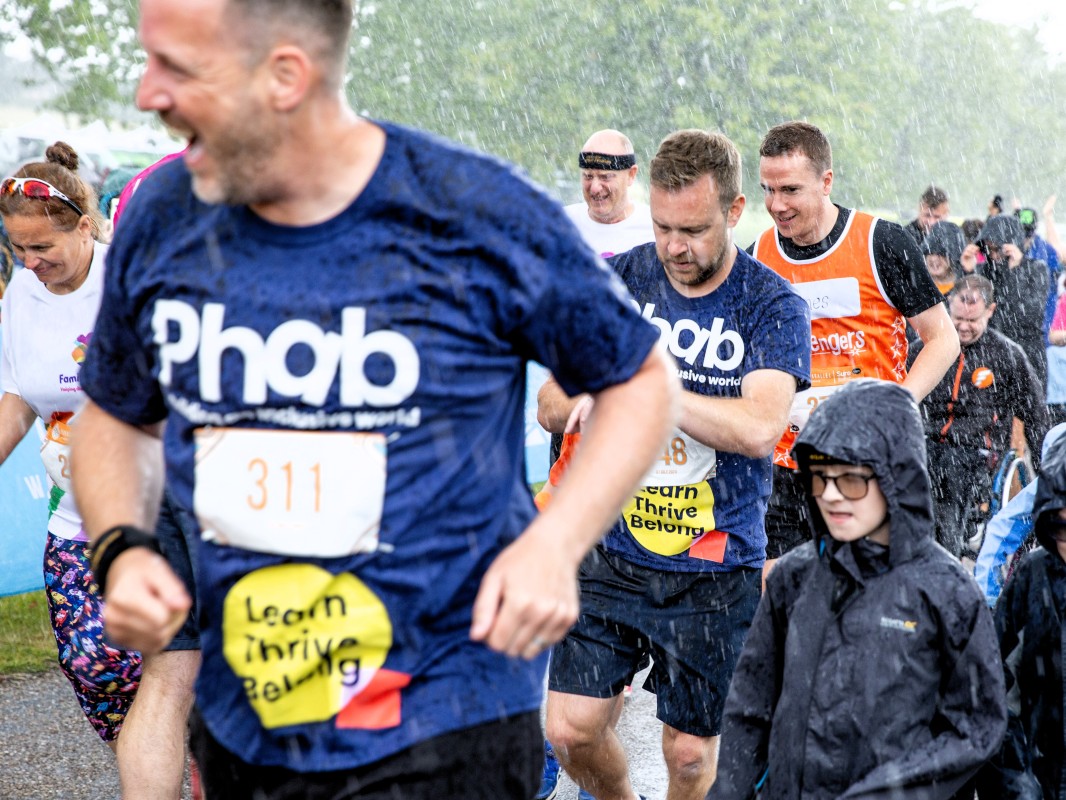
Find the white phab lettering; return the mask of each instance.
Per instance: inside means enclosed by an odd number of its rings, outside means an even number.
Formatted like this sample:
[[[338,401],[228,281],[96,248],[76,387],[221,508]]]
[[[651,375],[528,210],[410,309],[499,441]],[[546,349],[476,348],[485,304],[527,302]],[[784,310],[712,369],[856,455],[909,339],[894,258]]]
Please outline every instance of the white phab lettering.
[[[222,400],[221,365],[225,350],[234,350],[242,356],[244,371],[243,402],[255,405],[266,403],[268,389],[284,396],[297,397],[310,406],[322,406],[339,374],[341,404],[351,407],[370,406],[385,407],[398,405],[412,395],[420,377],[420,361],[413,343],[399,332],[384,330],[366,332],[366,309],[354,307],[342,310],[340,332],[326,331],[308,320],[289,320],[277,326],[264,340],[256,330],[240,326],[224,327],[225,305],[206,302],[200,315],[192,305],[176,300],[160,300],[155,303],[152,322],[155,343],[159,348],[161,385],[172,386],[174,366],[197,358],[201,400],[214,403]],[[386,356],[393,364],[394,374],[390,382],[381,386],[366,379],[365,362],[373,355]],[[309,348],[314,356],[314,367],[304,375],[293,375],[285,361],[292,348],[299,345]]]
[[[745,352],[745,345],[739,333],[733,330],[724,330],[724,318],[715,317],[709,330],[690,319],[679,319],[672,325],[663,318],[654,316],[655,305],[650,303],[645,305],[643,309],[634,303],[644,319],[656,326],[660,333],[660,341],[664,342],[673,355],[691,365],[695,364],[700,352],[704,351],[702,367],[727,371],[735,369],[742,363]],[[729,342],[733,349],[732,355],[723,360],[720,356],[721,345],[725,342]]]

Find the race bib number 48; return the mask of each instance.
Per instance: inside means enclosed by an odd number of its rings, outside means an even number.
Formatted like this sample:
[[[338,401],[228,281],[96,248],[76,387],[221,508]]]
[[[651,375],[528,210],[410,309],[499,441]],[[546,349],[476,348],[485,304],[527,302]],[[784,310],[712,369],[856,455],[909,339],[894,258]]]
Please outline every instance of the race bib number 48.
[[[375,433],[314,432],[244,429],[213,427],[196,430],[194,509],[206,540],[258,552],[311,557],[338,557],[377,549],[385,491],[387,448],[384,435]]]

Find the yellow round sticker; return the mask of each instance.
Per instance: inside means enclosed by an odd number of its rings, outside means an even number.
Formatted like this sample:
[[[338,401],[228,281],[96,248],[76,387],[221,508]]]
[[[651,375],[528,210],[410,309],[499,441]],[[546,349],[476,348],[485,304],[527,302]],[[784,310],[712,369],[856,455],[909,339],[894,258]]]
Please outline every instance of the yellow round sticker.
[[[285,564],[257,570],[240,579],[225,598],[223,623],[224,657],[243,682],[246,696],[266,729],[328,720],[335,716],[346,702],[368,685],[383,664],[392,644],[392,625],[384,604],[364,583],[350,573],[333,574],[310,564]]]
[[[705,481],[693,485],[677,486],[643,487],[623,508],[623,519],[629,531],[641,546],[654,553],[665,556],[673,556],[687,551],[696,540],[715,527],[713,510],[714,496],[709,484]]]

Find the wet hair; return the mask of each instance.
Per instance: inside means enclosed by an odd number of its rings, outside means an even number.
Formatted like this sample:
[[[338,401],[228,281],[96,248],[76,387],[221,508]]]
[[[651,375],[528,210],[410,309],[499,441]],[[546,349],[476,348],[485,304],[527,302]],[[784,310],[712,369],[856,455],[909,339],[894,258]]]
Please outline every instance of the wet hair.
[[[326,82],[333,88],[339,87],[344,77],[348,46],[354,15],[354,0],[226,0],[226,13],[232,22],[230,28],[247,49],[249,63],[255,64],[261,61],[281,36],[296,41],[313,57],[327,64],[331,68],[324,70]]]
[[[719,202],[724,210],[728,208],[741,192],[742,173],[741,156],[733,142],[723,134],[695,129],[676,131],[663,139],[656,154],[650,162],[650,181],[653,186],[670,191],[676,191],[694,183],[705,175],[711,175],[717,188]]]
[[[973,243],[977,237],[984,224],[982,220],[974,218],[964,220],[961,226],[961,228],[967,244]]]
[[[58,141],[47,148],[45,161],[26,164],[13,175],[17,178],[37,178],[50,184],[68,197],[91,220],[93,237],[98,240],[102,240],[105,228],[103,218],[99,211],[96,194],[92,187],[77,174],[79,158],[75,150],[66,142]],[[55,229],[63,232],[75,230],[80,218],[76,211],[58,198],[29,198],[17,193],[0,195],[0,213],[4,216],[43,216],[49,218]]]
[[[975,302],[975,298],[979,297],[988,308],[994,301],[994,286],[988,278],[975,274],[967,274],[958,280],[948,295],[948,303],[957,297],[965,304],[970,305]]]
[[[774,157],[785,156],[795,153],[807,156],[817,174],[821,175],[832,168],[832,151],[828,140],[820,129],[809,123],[798,121],[791,121],[773,127],[765,136],[759,150],[760,157]]]
[[[949,198],[945,190],[935,185],[931,184],[920,196],[920,202],[930,209],[935,208],[948,202]]]

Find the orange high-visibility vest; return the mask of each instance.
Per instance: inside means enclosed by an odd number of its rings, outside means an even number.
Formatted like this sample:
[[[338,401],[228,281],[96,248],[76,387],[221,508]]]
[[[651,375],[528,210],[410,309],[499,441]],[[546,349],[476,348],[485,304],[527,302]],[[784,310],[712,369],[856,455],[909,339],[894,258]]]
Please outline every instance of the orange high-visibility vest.
[[[754,256],[791,283],[794,291],[804,297],[810,306],[812,323],[811,390],[797,395],[797,405],[805,405],[808,412],[833,389],[854,378],[873,377],[900,383],[907,375],[907,356],[906,319],[888,298],[874,264],[873,232],[878,220],[873,216],[853,210],[838,241],[825,253],[813,259],[801,261],[790,259],[782,250],[774,227],[764,232],[756,242]],[[773,463],[793,468],[797,465],[789,454],[799,429],[791,423],[775,448]]]

